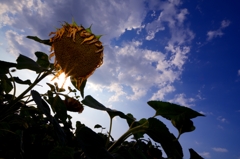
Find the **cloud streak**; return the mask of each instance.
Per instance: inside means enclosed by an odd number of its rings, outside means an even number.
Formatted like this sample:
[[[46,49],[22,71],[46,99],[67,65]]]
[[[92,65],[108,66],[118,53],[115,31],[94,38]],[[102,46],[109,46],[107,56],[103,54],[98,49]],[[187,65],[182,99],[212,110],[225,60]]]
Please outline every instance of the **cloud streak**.
[[[207,41],[209,41],[213,39],[213,38],[220,37],[224,35],[223,30],[225,28],[229,26],[231,22],[228,20],[223,20],[221,23],[221,27],[220,25],[219,29],[210,31],[207,32]]]
[[[217,148],[216,147],[212,148],[214,151],[219,152],[224,152],[222,153],[228,152],[228,150],[224,148]]]

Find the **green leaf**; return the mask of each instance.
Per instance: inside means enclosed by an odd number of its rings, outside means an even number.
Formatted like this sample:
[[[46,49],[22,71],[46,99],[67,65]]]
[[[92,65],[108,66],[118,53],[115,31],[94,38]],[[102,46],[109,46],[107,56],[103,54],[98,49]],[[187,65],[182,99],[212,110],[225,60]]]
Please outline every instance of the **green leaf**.
[[[196,129],[195,128],[195,127],[190,119],[194,118],[198,116],[205,116],[189,108],[166,102],[158,101],[149,101],[148,104],[153,108],[156,110],[156,115],[160,115],[165,118],[171,121],[174,127],[177,128],[179,133],[179,138],[180,136],[180,135],[186,132],[190,132]]]
[[[87,81],[88,80],[84,80],[81,84],[80,88],[77,87],[77,80],[72,77],[70,77],[71,82],[76,89],[80,91],[81,97],[84,98],[84,89],[86,85]]]
[[[44,43],[43,44],[51,46],[53,44],[49,41],[51,40],[42,40],[36,36],[29,36],[25,37],[31,39],[40,43]]]
[[[168,158],[178,159],[183,158],[183,155],[182,148],[180,144],[174,135],[171,133],[169,131],[165,124],[159,120],[155,118],[150,118],[148,119],[149,125],[146,131],[147,135],[151,137],[154,141],[160,143],[166,154],[167,154]]]
[[[35,61],[25,56],[20,54],[18,58],[17,59],[17,69],[28,69],[34,71],[36,71],[36,73],[39,73],[43,71],[43,68],[38,65]]]
[[[42,67],[47,69],[48,67],[49,69],[50,63],[48,57],[48,55],[42,52],[35,52],[35,54],[37,57],[37,61],[36,61],[38,65],[40,65]]]
[[[144,124],[146,121],[146,120],[147,119],[143,118],[139,121],[135,121],[135,119],[133,115],[129,113],[126,115],[130,118],[127,119],[127,124],[128,122],[129,127],[133,128],[140,125]],[[136,140],[137,140],[143,137],[143,136],[145,132],[137,132],[139,133],[134,133],[133,135],[135,139]]]
[[[31,85],[32,84],[30,80],[26,80],[24,81],[22,80],[18,77],[13,77],[13,78],[16,83],[23,84]]]
[[[189,149],[190,155],[190,159],[203,159],[201,156],[192,149],[191,148]]]
[[[152,108],[156,110],[156,115],[160,115],[165,118],[169,120],[170,120],[180,115],[184,116],[184,118],[190,119],[194,118],[198,116],[204,116],[204,115],[197,112],[189,108],[182,106],[181,106],[167,102],[157,101],[149,101],[148,103]]]
[[[57,120],[51,116],[50,111],[50,109],[47,103],[41,98],[40,94],[36,91],[33,90],[32,89],[31,94],[33,98],[33,99],[37,105],[37,108],[41,110],[47,117],[49,121],[53,124],[55,131],[59,141],[62,146],[65,145],[66,135],[59,124]]]
[[[182,119],[174,118],[176,119],[172,119],[171,121],[174,126],[174,127],[178,129],[179,135],[180,135],[186,132],[190,132],[195,130],[195,126],[193,125],[193,121],[189,119]]]
[[[84,97],[84,89],[86,85],[87,81],[87,79],[83,81],[80,87],[80,93],[82,97],[83,99]]]
[[[50,113],[50,109],[47,103],[43,100],[38,92],[34,90],[32,90],[31,93],[33,99],[37,105],[38,109],[40,109],[50,120],[51,116]]]
[[[16,63],[7,62],[3,61],[0,60],[0,64],[1,68],[0,70],[0,74],[7,74],[9,72],[9,68],[14,67],[18,66],[17,65]]]
[[[59,118],[64,122],[66,121],[67,117],[67,110],[66,106],[61,98],[57,95],[54,97],[53,103],[51,105],[53,109],[56,113],[57,117]]]
[[[12,86],[11,80],[9,80],[7,76],[5,74],[1,74],[0,76],[0,80],[1,88],[7,95],[13,88],[13,84]]]
[[[97,124],[93,127],[96,128],[103,128],[101,125]]]
[[[120,111],[109,109],[111,108],[107,108],[96,100],[97,99],[95,99],[91,96],[89,95],[85,97],[84,100],[81,101],[83,104],[90,107],[98,110],[107,111],[111,119],[112,118],[116,116],[118,116],[125,119],[129,119],[129,117]]]
[[[55,91],[55,89],[54,85],[53,85],[49,83],[45,83],[50,87],[51,91]]]

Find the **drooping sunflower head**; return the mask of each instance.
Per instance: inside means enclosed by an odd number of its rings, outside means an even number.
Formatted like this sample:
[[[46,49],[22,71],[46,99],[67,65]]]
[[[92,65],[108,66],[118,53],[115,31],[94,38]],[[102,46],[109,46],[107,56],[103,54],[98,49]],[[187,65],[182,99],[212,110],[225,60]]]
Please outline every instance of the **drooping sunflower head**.
[[[57,71],[57,72],[54,78],[58,77],[61,73],[65,73],[66,77],[71,76],[77,83],[77,87],[79,88],[82,82],[87,79],[91,75],[92,75],[96,68],[100,67],[103,62],[103,48],[102,44],[99,40],[101,36],[97,36],[93,34],[91,30],[91,26],[86,29],[82,26],[78,26],[75,21],[71,24],[65,22],[59,30],[58,28],[56,32],[52,32],[48,35],[55,35],[49,39],[51,43],[52,41],[51,52],[52,52],[49,56],[49,58],[55,56],[55,60],[54,65]]]

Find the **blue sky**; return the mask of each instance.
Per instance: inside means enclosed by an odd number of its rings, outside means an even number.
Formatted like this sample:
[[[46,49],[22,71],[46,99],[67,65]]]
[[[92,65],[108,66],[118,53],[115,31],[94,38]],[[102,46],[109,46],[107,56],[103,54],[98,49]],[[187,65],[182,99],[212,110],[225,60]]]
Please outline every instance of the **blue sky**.
[[[183,134],[180,139],[185,154],[184,158],[189,158],[188,148],[192,148],[205,158],[232,159],[240,159],[240,129],[239,125],[240,117],[240,53],[239,49],[240,33],[240,21],[239,12],[240,2],[236,0],[229,1],[225,0],[216,1],[199,0],[195,1],[185,0],[148,0],[121,0],[115,1],[105,0],[101,1],[93,0],[89,1],[79,0],[53,0],[49,1],[39,0],[1,0],[0,5],[0,60],[14,61],[20,53],[34,58],[34,52],[39,51],[49,53],[50,48],[25,38],[27,35],[37,36],[43,39],[47,39],[49,33],[59,27],[63,21],[71,22],[73,16],[77,23],[87,27],[92,24],[92,33],[105,35],[101,38],[104,46],[104,64],[89,78],[85,94],[90,94],[106,106],[127,113],[131,113],[138,119],[152,117],[155,112],[145,103],[150,100],[160,100],[172,102],[189,107],[206,115],[207,116],[194,119],[196,130],[190,133]],[[92,128],[96,124],[100,124],[104,127],[109,128],[109,119],[106,113],[97,111],[86,107],[82,114],[73,114],[74,120],[79,120]],[[113,137],[116,139],[127,130],[127,123],[116,116],[113,123]],[[23,75],[20,70],[15,74],[27,79],[34,79],[35,74],[29,71]],[[45,93],[47,87],[45,86],[34,88]],[[165,121],[172,132],[177,133],[170,123]],[[52,79],[49,77],[43,81],[42,85]]]

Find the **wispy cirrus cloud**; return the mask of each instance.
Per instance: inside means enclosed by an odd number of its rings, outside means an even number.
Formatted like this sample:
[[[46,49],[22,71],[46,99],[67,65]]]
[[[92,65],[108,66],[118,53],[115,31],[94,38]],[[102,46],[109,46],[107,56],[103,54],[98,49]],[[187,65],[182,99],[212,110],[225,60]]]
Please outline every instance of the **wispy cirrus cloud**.
[[[225,28],[229,26],[231,22],[228,20],[224,20],[221,22],[221,26],[218,28],[220,29],[208,31],[207,34],[207,41],[209,41],[213,39],[213,38],[220,37],[224,35],[223,30]]]
[[[227,152],[229,151],[225,148],[215,147],[211,149],[215,150],[213,151],[220,152]]]
[[[203,152],[201,153],[197,153],[201,156],[207,158],[211,158],[210,153],[208,152]]]
[[[223,123],[228,123],[227,119],[221,116],[217,117],[217,119],[218,120]]]

